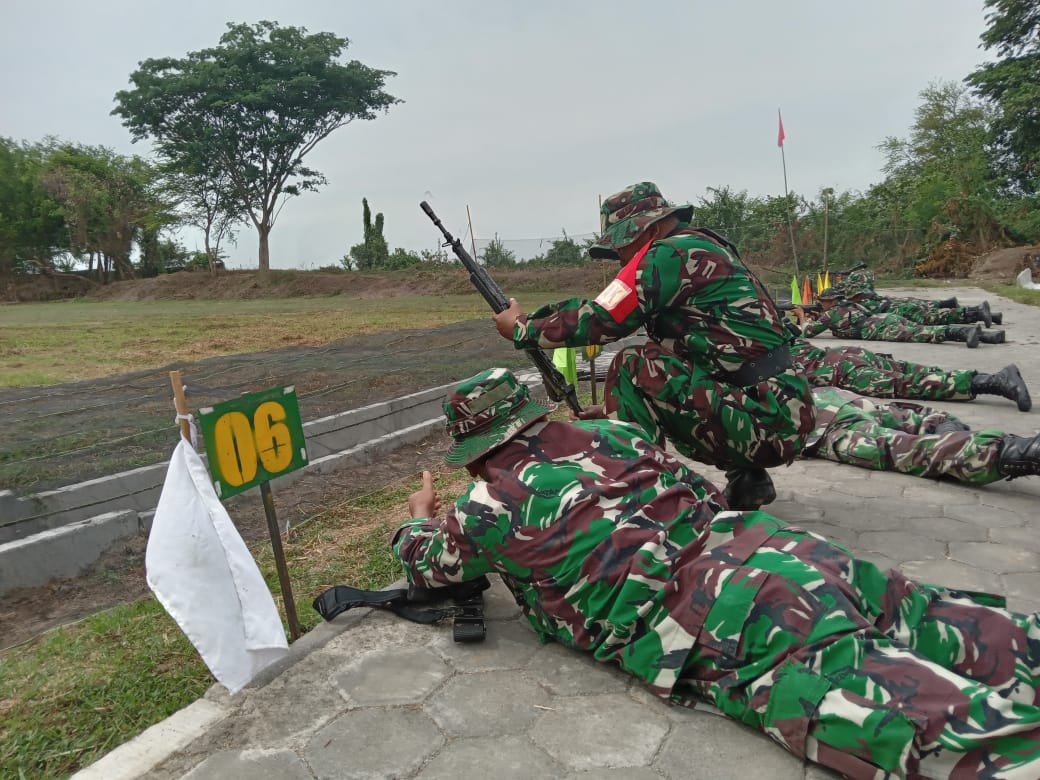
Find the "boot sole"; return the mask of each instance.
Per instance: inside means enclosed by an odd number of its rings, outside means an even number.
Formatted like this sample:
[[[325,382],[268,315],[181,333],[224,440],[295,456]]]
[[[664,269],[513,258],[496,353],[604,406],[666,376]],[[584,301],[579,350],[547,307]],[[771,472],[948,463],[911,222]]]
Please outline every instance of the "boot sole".
[[[1023,390],[1024,395],[1016,399],[1017,406],[1020,412],[1027,412],[1031,410],[1031,398],[1017,365],[1013,364],[1008,367],[1020,384]]]

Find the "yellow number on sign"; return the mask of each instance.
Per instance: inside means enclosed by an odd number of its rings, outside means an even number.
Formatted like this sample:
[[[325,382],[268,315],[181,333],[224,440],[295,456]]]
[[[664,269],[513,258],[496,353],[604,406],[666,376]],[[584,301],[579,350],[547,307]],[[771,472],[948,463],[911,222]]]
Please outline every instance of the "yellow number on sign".
[[[283,407],[278,402],[268,401],[259,405],[254,414],[254,427],[256,444],[260,460],[267,472],[275,475],[290,465],[293,454],[290,429],[283,421],[287,416]]]
[[[225,414],[218,419],[214,426],[214,435],[220,471],[224,479],[228,484],[236,487],[254,479],[257,472],[257,457],[253,433],[248,419],[243,413],[235,411]]]

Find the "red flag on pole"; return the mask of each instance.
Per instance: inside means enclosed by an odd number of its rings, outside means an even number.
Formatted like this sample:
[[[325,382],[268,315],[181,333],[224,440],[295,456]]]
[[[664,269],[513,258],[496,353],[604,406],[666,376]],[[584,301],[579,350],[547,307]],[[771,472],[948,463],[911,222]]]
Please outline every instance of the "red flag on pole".
[[[777,143],[778,147],[782,147],[785,137],[784,127],[782,122],[782,118],[780,113],[780,109],[778,109],[778,139]]]

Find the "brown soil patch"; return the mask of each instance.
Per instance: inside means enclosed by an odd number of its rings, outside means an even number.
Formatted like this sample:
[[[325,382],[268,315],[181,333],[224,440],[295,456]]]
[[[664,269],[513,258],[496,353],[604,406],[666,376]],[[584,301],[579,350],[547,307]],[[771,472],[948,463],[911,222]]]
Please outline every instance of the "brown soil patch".
[[[978,280],[997,281],[1008,284],[1013,284],[1018,273],[1033,262],[1035,258],[1040,257],[1040,246],[1033,245],[996,250],[976,258],[968,278]]]

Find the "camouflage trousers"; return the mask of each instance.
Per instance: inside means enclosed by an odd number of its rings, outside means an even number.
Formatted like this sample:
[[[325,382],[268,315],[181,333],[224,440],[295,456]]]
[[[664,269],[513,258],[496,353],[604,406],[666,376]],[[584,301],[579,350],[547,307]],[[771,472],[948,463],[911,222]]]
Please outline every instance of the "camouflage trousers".
[[[821,763],[853,778],[1040,778],[1040,621],[1037,616],[1008,612],[999,598],[916,583],[895,570],[883,571],[817,535],[799,530],[761,512],[725,512],[713,519],[712,530],[767,536],[720,586],[696,646],[686,661],[672,698],[690,705],[703,698],[736,720],[762,731],[796,755]]]
[[[869,340],[907,342],[941,343],[945,341],[945,328],[941,326],[935,326],[917,325],[895,315],[884,314],[870,316],[862,324],[858,338]]]
[[[945,371],[939,368],[898,360],[888,354],[878,353],[856,346],[846,346],[825,349],[793,350],[795,365],[814,387],[833,386],[878,398],[906,398],[920,400],[969,400],[974,397],[970,390],[972,380],[977,372],[973,370],[961,370]]]
[[[915,476],[938,478],[944,476],[966,483],[987,484],[1002,479],[997,466],[1005,437],[1004,432],[993,430],[947,432],[936,436],[935,426],[953,417],[947,413],[907,402],[874,403],[865,397],[842,405],[819,440],[805,451],[806,457],[817,457],[873,470],[896,471]]]
[[[623,348],[615,356],[608,370],[603,393],[608,415],[640,425],[655,442],[662,446],[666,437],[681,454],[700,462],[725,468],[740,467],[768,468],[790,463],[800,454],[814,425],[815,411],[808,382],[791,369],[756,385],[740,387],[719,381],[705,370],[650,342],[641,346]]]
[[[893,314],[915,323],[929,325],[963,324],[967,322],[967,316],[964,306],[950,309],[939,309],[927,304],[913,301],[895,303],[887,312]]]

